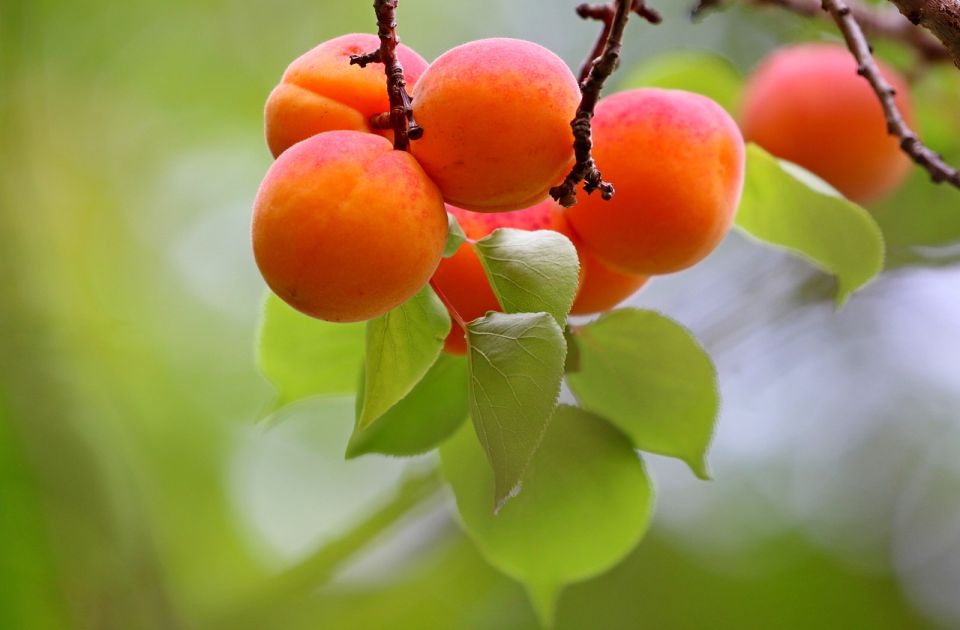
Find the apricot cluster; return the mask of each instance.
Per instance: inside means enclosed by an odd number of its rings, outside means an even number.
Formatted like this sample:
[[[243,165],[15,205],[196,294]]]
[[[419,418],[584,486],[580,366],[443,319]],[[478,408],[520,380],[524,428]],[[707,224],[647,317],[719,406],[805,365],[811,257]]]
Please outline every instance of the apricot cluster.
[[[252,234],[255,259],[270,289],[298,310],[321,319],[342,322],[372,319],[405,302],[431,280],[463,322],[501,308],[471,243],[500,227],[558,231],[573,242],[581,259],[580,286],[571,313],[581,315],[609,310],[643,286],[651,275],[673,273],[699,262],[719,243],[732,224],[743,183],[744,147],[738,127],[723,109],[705,97],[686,92],[651,89],[632,90],[600,100],[593,119],[594,158],[605,177],[617,186],[613,200],[581,194],[581,203],[567,211],[547,196],[574,165],[572,121],[580,101],[580,87],[567,65],[549,50],[530,42],[503,38],[475,41],[449,50],[429,65],[410,48],[396,47],[412,94],[414,115],[424,134],[405,151],[393,150],[390,131],[373,124],[390,108],[382,65],[352,66],[349,59],[378,47],[376,36],[346,35],[324,43],[293,61],[269,97],[265,111],[267,143],[275,157],[255,200]],[[444,259],[448,212],[456,218],[468,238],[452,256]],[[466,348],[462,330],[454,329],[444,348],[461,354]]]

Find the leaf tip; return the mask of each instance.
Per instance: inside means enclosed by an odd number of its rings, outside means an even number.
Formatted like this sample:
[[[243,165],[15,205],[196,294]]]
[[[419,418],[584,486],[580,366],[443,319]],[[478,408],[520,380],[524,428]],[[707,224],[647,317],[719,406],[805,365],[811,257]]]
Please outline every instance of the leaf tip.
[[[842,288],[838,288],[836,296],[834,302],[834,311],[841,311],[848,301],[853,292],[852,290],[847,290],[841,287]]]
[[[358,439],[359,433],[354,432],[348,441],[343,458],[348,461],[354,459],[368,453],[366,446],[363,439]]]
[[[542,628],[547,629],[552,629],[555,625],[555,614],[561,588],[551,583],[529,583],[526,585],[529,598]]]
[[[494,507],[493,513],[496,516],[508,501],[518,495],[522,488],[522,482],[520,480],[504,493],[499,491],[496,493],[498,498]]]
[[[713,478],[711,473],[704,453],[699,455],[687,458],[684,458],[684,461],[692,471],[698,479],[705,481],[711,481]]]

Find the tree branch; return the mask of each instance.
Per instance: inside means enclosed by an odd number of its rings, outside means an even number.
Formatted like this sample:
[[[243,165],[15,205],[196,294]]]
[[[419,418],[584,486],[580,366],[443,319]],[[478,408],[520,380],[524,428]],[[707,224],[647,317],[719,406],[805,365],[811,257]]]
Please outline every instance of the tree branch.
[[[872,50],[850,8],[844,0],[822,0],[822,8],[830,14],[839,27],[850,50],[858,62],[858,73],[868,81],[876,94],[882,106],[887,123],[888,133],[899,138],[902,150],[929,173],[935,183],[947,182],[960,189],[960,172],[944,162],[940,155],[923,145],[915,133],[905,121],[894,100],[895,90],[882,76],[872,56]]]
[[[374,0],[373,4],[377,17],[380,46],[377,50],[361,55],[350,55],[350,65],[358,65],[362,68],[371,63],[383,63],[385,71],[391,112],[373,116],[370,122],[374,128],[391,128],[394,133],[394,148],[398,150],[408,150],[409,141],[419,139],[423,134],[423,130],[417,124],[413,116],[412,101],[406,90],[406,84],[403,67],[396,54],[396,47],[400,43],[396,31],[396,11],[399,0]]]
[[[614,7],[609,4],[592,5],[584,3],[576,6],[576,12],[581,18],[597,20],[603,22],[603,29],[591,53],[581,67],[579,78],[581,84],[587,79],[590,71],[594,64],[603,53],[612,26],[615,13]],[[645,19],[652,24],[659,24],[662,20],[659,13],[645,5],[645,2],[634,0],[631,10]]]
[[[960,69],[960,0],[890,0],[911,23],[922,26],[934,34],[949,52],[956,66]]]
[[[604,26],[596,46],[581,71],[581,101],[571,125],[574,137],[575,164],[562,183],[550,189],[551,197],[566,208],[576,204],[576,190],[580,182],[584,182],[584,190],[589,194],[599,189],[604,200],[613,198],[615,190],[612,184],[603,180],[592,156],[593,143],[591,122],[605,82],[619,65],[623,34],[631,13],[636,13],[651,23],[657,24],[662,20],[659,14],[646,6],[644,0],[614,0],[614,5],[579,5],[576,12],[583,18],[601,20]]]
[[[856,20],[867,35],[898,41],[910,47],[926,62],[933,63],[951,60],[951,53],[929,32],[912,24],[894,9],[878,9],[868,6],[857,0],[848,0],[847,4]],[[753,5],[777,7],[805,17],[816,17],[822,14],[822,0],[750,0]],[[708,10],[721,8],[728,3],[724,0],[701,0],[691,11],[692,17],[699,17]]]

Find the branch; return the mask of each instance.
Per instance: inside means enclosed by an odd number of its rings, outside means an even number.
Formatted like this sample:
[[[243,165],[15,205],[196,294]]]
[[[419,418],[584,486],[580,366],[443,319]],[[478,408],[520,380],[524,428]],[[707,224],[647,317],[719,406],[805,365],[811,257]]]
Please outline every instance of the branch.
[[[576,190],[580,182],[584,182],[584,190],[589,194],[599,189],[604,200],[612,199],[615,191],[612,184],[603,180],[592,156],[593,143],[591,121],[605,81],[616,69],[619,63],[623,34],[631,13],[635,13],[655,24],[661,21],[660,14],[645,6],[644,0],[614,0],[614,5],[579,5],[576,12],[584,19],[592,18],[602,21],[604,26],[593,52],[581,71],[581,101],[571,125],[574,137],[575,164],[562,183],[550,189],[550,196],[564,207],[570,207],[576,204]]]
[[[423,134],[422,128],[418,126],[413,116],[412,101],[406,90],[406,84],[403,67],[396,54],[396,48],[400,41],[396,31],[397,24],[395,14],[399,0],[374,0],[374,7],[377,17],[380,46],[377,50],[361,55],[350,55],[350,65],[358,65],[362,68],[371,63],[384,63],[391,112],[375,115],[370,121],[373,127],[381,129],[391,128],[394,133],[394,149],[406,151],[409,147],[409,141],[419,139]]]
[[[581,85],[587,79],[590,71],[594,64],[602,54],[611,30],[615,14],[614,7],[608,4],[592,5],[584,3],[577,6],[576,11],[581,18],[597,20],[603,22],[603,29],[591,53],[585,61],[580,70],[579,79]],[[652,24],[659,24],[662,20],[661,16],[654,10],[645,6],[645,2],[634,0],[631,10],[645,19]]]
[[[912,24],[891,7],[885,10],[873,8],[863,4],[858,0],[848,0],[847,5],[856,20],[866,34],[900,42],[912,48],[926,62],[933,63],[951,60],[951,54],[940,42],[928,32]],[[822,15],[822,0],[750,0],[753,5],[777,7],[805,17],[814,17]],[[691,11],[692,17],[698,17],[711,9],[721,8],[726,4],[725,0],[701,0]]]
[[[922,26],[934,34],[949,52],[956,66],[960,69],[960,0],[890,0],[912,24]]]
[[[830,14],[841,30],[848,47],[858,62],[858,73],[868,81],[876,94],[882,106],[887,123],[888,133],[899,138],[902,150],[929,173],[935,183],[947,182],[960,189],[960,172],[943,161],[940,155],[923,145],[915,133],[906,123],[894,100],[895,90],[882,76],[871,54],[871,48],[865,37],[850,8],[844,0],[822,0],[822,8]]]

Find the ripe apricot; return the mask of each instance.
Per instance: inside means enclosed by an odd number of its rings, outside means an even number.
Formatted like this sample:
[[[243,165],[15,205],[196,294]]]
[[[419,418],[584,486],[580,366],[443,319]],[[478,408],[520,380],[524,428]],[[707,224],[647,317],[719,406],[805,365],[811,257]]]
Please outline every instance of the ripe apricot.
[[[710,98],[684,91],[643,88],[615,94],[599,101],[593,123],[594,157],[605,179],[613,183],[617,192],[611,201],[603,201],[599,195],[581,195],[579,204],[567,210],[567,216],[575,232],[592,254],[615,271],[639,275],[667,274],[691,266],[711,252],[730,229],[743,187],[745,151],[740,131],[730,116]]]
[[[447,236],[447,219],[440,193],[409,153],[394,150],[389,140],[377,135],[353,131],[335,131],[318,134],[289,148],[270,167],[255,199],[251,238],[257,265],[270,288],[293,307],[313,317],[336,322],[360,321],[374,318],[409,299],[428,281],[440,261]]]
[[[275,158],[295,143],[321,132],[336,130],[374,131],[369,122],[371,116],[390,110],[383,65],[371,64],[363,68],[349,63],[350,56],[367,53],[380,47],[378,37],[368,34],[347,34],[322,43],[293,61],[285,71],[281,80],[268,97],[265,109],[266,140]],[[427,67],[426,61],[415,52],[402,44],[397,49],[398,58],[403,66],[408,86],[413,86]],[[391,131],[377,132],[390,138]]]
[[[610,310],[635,293],[649,280],[648,276],[621,273],[610,268],[598,259],[574,237],[573,241],[577,249],[581,266],[581,284],[570,313],[572,315],[586,315],[603,312]]]
[[[484,316],[487,311],[500,311],[501,307],[490,285],[480,260],[469,243],[463,243],[453,256],[442,260],[433,277],[435,284],[466,322]],[[446,209],[456,217],[467,237],[475,241],[486,236],[498,228],[508,227],[533,231],[544,229],[554,230],[569,236],[569,228],[562,214],[542,204],[531,208],[517,211],[497,213],[483,213],[471,212],[448,205]],[[444,350],[454,354],[464,354],[467,348],[463,330],[454,325],[446,340]]]
[[[534,43],[509,38],[496,38],[471,42],[452,49],[435,60],[417,83],[413,91],[414,114],[425,135],[413,144],[411,150],[429,176],[437,183],[448,203],[471,211],[496,212],[527,208],[546,198],[549,188],[560,182],[573,161],[571,122],[580,99],[579,87],[568,67],[552,52]]]
[[[910,167],[909,159],[901,152],[897,139],[887,134],[886,124],[881,105],[867,81],[857,74],[857,63],[846,49],[838,45],[817,43],[792,46],[773,53],[757,68],[748,81],[741,116],[744,136],[779,157],[802,166],[823,178],[852,200],[864,203],[883,197],[901,184]],[[907,83],[897,72],[878,62],[882,74],[896,91],[895,101],[908,120],[912,117]]]

